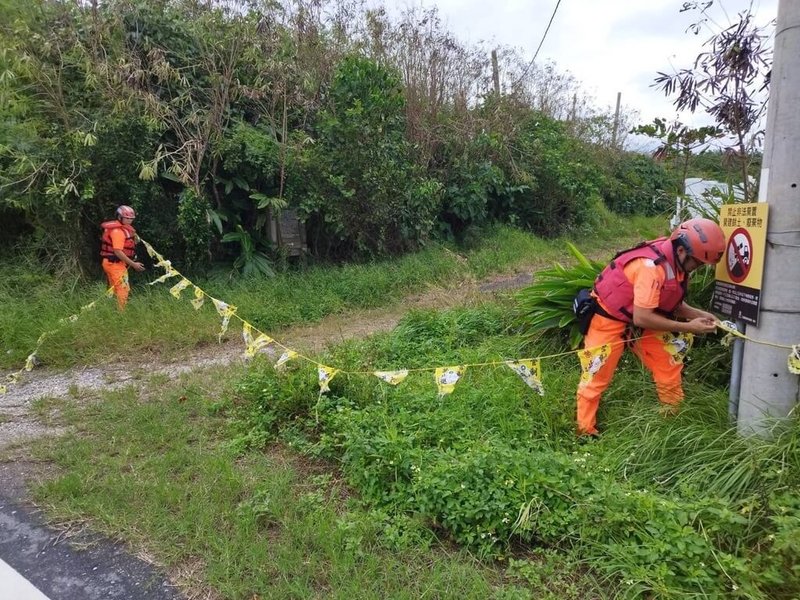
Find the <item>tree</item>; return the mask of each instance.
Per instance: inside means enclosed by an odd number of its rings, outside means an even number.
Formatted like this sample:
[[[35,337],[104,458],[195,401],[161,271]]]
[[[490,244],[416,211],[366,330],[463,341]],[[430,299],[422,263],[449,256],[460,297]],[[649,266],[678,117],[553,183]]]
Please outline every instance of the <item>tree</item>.
[[[713,117],[721,131],[734,140],[730,145],[737,153],[745,198],[750,199],[755,196],[755,191],[749,181],[748,170],[752,151],[760,146],[763,136],[763,129],[753,130],[759,126],[766,109],[765,93],[769,85],[772,52],[767,43],[766,27],[754,25],[752,14],[749,9],[738,14],[739,20],[729,27],[711,36],[704,44],[709,50],[698,55],[694,67],[671,74],[659,73],[654,83],[668,96],[677,95],[674,104],[680,110],[687,109],[694,113],[700,106]],[[684,3],[682,11],[695,10],[705,17],[714,1]],[[691,27],[696,35],[708,19],[703,19]]]
[[[670,123],[663,119],[657,117],[652,124],[638,126],[632,131],[659,140],[661,144],[654,153],[654,158],[673,164],[674,169],[680,173],[679,189],[675,190],[677,194],[684,194],[683,186],[688,173],[694,152],[707,146],[710,140],[718,139],[722,134],[719,128],[712,126],[693,128],[678,121]]]

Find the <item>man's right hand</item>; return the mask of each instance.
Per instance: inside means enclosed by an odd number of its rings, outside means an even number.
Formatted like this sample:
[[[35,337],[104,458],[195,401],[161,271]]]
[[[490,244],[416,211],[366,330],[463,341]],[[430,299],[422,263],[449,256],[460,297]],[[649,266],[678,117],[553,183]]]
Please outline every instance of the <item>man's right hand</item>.
[[[695,334],[702,334],[713,333],[716,329],[716,320],[705,317],[698,317],[686,323],[689,332]]]
[[[144,265],[140,262],[134,262],[133,261],[132,266],[136,271],[141,272],[145,270],[145,269]]]

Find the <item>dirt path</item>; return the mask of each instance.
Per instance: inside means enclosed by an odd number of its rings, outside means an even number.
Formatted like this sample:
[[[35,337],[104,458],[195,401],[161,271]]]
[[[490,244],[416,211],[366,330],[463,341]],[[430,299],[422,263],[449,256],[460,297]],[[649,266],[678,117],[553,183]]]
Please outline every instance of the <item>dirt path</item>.
[[[59,373],[45,368],[37,369],[27,375],[19,385],[12,386],[5,395],[0,396],[0,451],[23,445],[34,438],[62,433],[61,429],[40,420],[32,409],[36,400],[43,398],[63,398],[81,391],[120,388],[134,383],[145,375],[162,374],[172,378],[193,370],[211,366],[229,364],[242,360],[242,344],[236,335],[230,335],[224,344],[204,347],[177,362],[166,362],[155,359],[145,365],[115,362],[104,365],[77,367]],[[352,339],[392,330],[408,310],[431,308],[443,309],[466,305],[501,291],[519,288],[532,281],[531,270],[521,269],[516,274],[499,276],[476,282],[466,282],[454,287],[432,288],[423,293],[405,298],[401,303],[390,307],[331,315],[312,325],[291,327],[273,334],[281,343],[302,352],[318,353],[329,345]]]

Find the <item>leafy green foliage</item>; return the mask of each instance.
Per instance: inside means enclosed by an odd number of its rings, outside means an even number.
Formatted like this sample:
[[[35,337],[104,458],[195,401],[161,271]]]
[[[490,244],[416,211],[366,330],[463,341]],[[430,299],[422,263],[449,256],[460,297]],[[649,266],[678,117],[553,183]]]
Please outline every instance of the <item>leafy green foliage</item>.
[[[234,268],[241,269],[243,275],[247,277],[251,277],[255,275],[261,275],[270,277],[275,275],[269,257],[263,252],[257,250],[256,242],[251,234],[244,230],[241,225],[237,225],[237,231],[225,234],[222,238],[222,242],[237,242],[240,246],[240,254],[234,262]]]
[[[587,259],[573,244],[567,243],[570,253],[577,259],[578,264],[571,267],[565,267],[557,263],[552,268],[539,271],[533,284],[519,292],[517,296],[519,325],[526,336],[531,339],[538,337],[542,332],[554,329],[563,330],[569,328],[568,335],[570,347],[576,348],[582,339],[573,310],[573,300],[581,289],[591,289],[597,276],[606,264]]]
[[[273,5],[252,9],[184,2],[68,4],[47,0],[35,11],[15,0],[7,0],[9,18],[0,28],[0,211],[12,221],[6,233],[47,257],[53,270],[97,272],[97,227],[122,201],[137,208],[139,231],[185,270],[202,269],[205,263],[235,262],[240,273],[267,270],[255,251],[274,261],[282,255],[273,225],[285,207],[298,212],[305,221],[310,252],[320,259],[369,258],[415,250],[435,235],[462,241],[481,234],[480,228],[495,223],[512,224],[549,237],[577,229],[589,232],[602,227],[600,189],[614,189],[614,181],[604,183],[600,165],[586,142],[577,141],[575,125],[563,122],[542,103],[540,113],[521,95],[491,96],[470,107],[462,102],[481,52],[465,50],[442,28],[434,10],[416,22],[410,14],[397,26],[376,12],[363,15],[376,37],[368,39],[326,12],[306,7],[301,20]],[[207,200],[212,232],[200,233],[200,213],[180,199],[184,188]],[[431,58],[410,65],[411,55]],[[367,49],[368,58],[353,53],[354,48]],[[551,67],[541,76],[558,78]]]
[[[396,389],[364,376],[336,378],[329,396],[297,398],[294,389],[304,377],[313,379],[313,370],[304,368],[286,378],[258,368],[245,377],[239,398],[243,405],[281,406],[294,397],[286,419],[269,418],[269,439],[283,439],[311,454],[339,458],[345,475],[369,505],[391,514],[412,516],[482,555],[517,561],[514,552],[524,548],[549,548],[570,560],[578,559],[607,579],[611,596],[790,598],[800,590],[800,580],[790,558],[798,525],[796,500],[800,487],[800,471],[796,451],[800,433],[796,422],[787,423],[780,437],[772,441],[739,439],[726,423],[726,394],[689,379],[684,413],[668,421],[657,414],[653,387],[625,357],[600,415],[609,425],[606,436],[583,447],[575,442],[572,426],[574,391],[579,376],[575,359],[551,359],[542,363],[546,396],[535,396],[507,369],[470,368],[452,395],[437,400],[430,372],[413,374]],[[478,362],[514,356],[523,339],[507,334],[507,324],[492,305],[443,313],[412,313],[392,334],[338,348],[322,361],[357,371],[371,365],[393,368]],[[551,352],[546,339],[525,347],[535,355]],[[259,421],[251,415],[250,424],[257,430]]]
[[[590,221],[596,205],[600,203],[599,188],[601,173],[597,165],[593,164],[579,142],[568,135],[564,124],[534,112],[521,123],[521,133],[516,145],[519,153],[518,171],[512,181],[527,188],[514,196],[508,209],[513,221],[543,236],[553,236]]]
[[[318,139],[305,155],[303,168],[308,178],[295,178],[293,187],[287,193],[298,199],[309,228],[309,240],[320,254],[335,257],[355,254],[366,257],[395,253],[418,247],[431,233],[438,208],[440,187],[437,182],[424,178],[422,172],[411,162],[410,148],[404,137],[404,96],[399,78],[391,71],[365,58],[350,55],[339,65],[328,93],[328,108],[320,114],[317,125]]]
[[[608,174],[604,179],[602,193],[607,206],[613,211],[619,214],[657,215],[669,212],[673,207],[672,192],[680,187],[673,174],[668,173],[664,167],[643,154],[625,153],[614,158]]]
[[[208,201],[204,197],[197,194],[190,188],[186,188],[181,195],[178,211],[178,227],[185,241],[186,247],[185,252],[186,262],[190,270],[197,272],[206,268],[209,263],[209,247],[211,236]]]

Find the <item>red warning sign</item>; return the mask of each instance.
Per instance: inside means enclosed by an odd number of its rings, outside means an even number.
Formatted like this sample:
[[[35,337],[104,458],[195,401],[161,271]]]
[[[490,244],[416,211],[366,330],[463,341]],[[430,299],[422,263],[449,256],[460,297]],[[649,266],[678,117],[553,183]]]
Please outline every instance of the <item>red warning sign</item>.
[[[740,283],[746,279],[753,263],[753,243],[750,235],[747,229],[743,228],[737,228],[733,232],[728,240],[726,253],[727,259],[727,273],[733,283]]]

